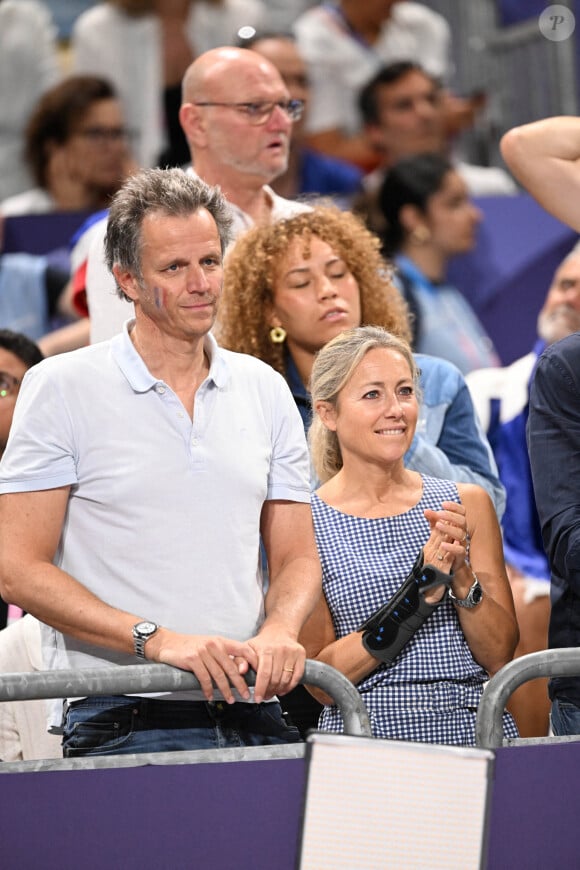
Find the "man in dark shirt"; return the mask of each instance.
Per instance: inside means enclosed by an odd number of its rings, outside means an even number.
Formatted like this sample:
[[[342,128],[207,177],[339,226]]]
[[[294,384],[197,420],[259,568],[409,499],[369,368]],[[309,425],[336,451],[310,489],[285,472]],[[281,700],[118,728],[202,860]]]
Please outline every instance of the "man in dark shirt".
[[[535,496],[544,544],[549,560],[551,575],[551,613],[549,631],[549,648],[580,647],[580,461],[580,333],[576,332],[548,347],[539,359],[531,387],[527,437]],[[558,735],[580,733],[580,676],[568,676],[551,679],[549,689],[552,702],[551,720],[554,733]]]

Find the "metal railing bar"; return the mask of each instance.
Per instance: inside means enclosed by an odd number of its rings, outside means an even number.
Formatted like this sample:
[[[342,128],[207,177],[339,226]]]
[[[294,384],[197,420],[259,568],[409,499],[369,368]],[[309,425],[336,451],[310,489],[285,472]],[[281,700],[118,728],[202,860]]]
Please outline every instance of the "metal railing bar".
[[[199,688],[199,682],[193,673],[162,664],[145,664],[125,667],[96,668],[81,670],[63,670],[6,674],[0,675],[0,701],[67,698],[97,695],[136,694],[190,690]],[[302,683],[311,685],[321,689],[331,696],[339,708],[343,719],[345,733],[356,736],[372,736],[368,714],[362,698],[354,686],[345,676],[329,665],[307,659]],[[256,674],[250,672],[245,678],[249,686],[254,685]]]
[[[510,695],[523,683],[541,677],[580,676],[580,648],[561,648],[531,653],[511,661],[501,669],[489,681],[479,704],[476,723],[476,746],[491,749],[501,747],[503,743],[503,713]],[[553,738],[538,738],[544,742],[552,742]],[[509,745],[515,745],[513,739]]]
[[[187,750],[118,755],[91,756],[67,759],[61,758],[7,762],[0,763],[0,774],[21,773],[34,773],[50,771],[59,771],[130,768],[148,766],[196,765],[197,764],[246,762],[303,759],[306,753],[306,743],[297,743],[267,746],[245,747],[227,747],[212,749]]]

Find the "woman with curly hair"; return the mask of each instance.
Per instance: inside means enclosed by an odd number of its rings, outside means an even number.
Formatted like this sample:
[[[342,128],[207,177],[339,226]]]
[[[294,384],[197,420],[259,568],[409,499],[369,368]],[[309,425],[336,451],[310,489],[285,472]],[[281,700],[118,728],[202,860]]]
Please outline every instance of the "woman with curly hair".
[[[331,206],[322,205],[267,226],[257,226],[242,235],[228,252],[224,269],[224,285],[219,318],[219,340],[224,347],[256,356],[271,365],[286,378],[307,428],[312,416],[308,385],[315,354],[328,341],[346,329],[363,325],[377,325],[408,341],[410,330],[407,305],[390,280],[390,267],[380,254],[380,242],[356,215]],[[505,498],[489,446],[478,424],[464,379],[454,366],[438,358],[417,355],[422,399],[418,429],[405,459],[407,466],[438,477],[479,484],[488,491],[501,517]]]
[[[329,206],[321,206],[270,226],[253,228],[239,239],[228,254],[225,265],[224,290],[220,307],[220,338],[223,346],[260,357],[285,376],[299,374],[304,384],[308,382],[314,353],[328,340],[345,329],[365,323],[379,324],[395,334],[408,339],[410,333],[406,304],[390,279],[390,268],[381,256],[379,239],[368,231],[362,222],[351,213]]]

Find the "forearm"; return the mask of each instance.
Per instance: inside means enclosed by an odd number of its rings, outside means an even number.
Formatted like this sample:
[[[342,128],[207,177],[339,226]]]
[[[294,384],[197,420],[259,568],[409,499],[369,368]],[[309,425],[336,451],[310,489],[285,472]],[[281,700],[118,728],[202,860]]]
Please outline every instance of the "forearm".
[[[84,642],[133,655],[132,626],[141,619],[147,618],[150,614],[130,614],[112,607],[101,600],[74,578],[51,563],[40,561],[6,565],[2,590],[5,598],[59,631]]]
[[[98,598],[72,577],[53,565],[44,563],[28,563],[20,575],[13,571],[14,580],[7,590],[9,598],[48,625],[65,634],[92,645],[135,656],[133,626],[144,619],[154,619],[155,615],[148,612],[144,603],[144,612],[131,614],[110,606]],[[145,655],[148,660],[167,664],[194,673],[207,700],[213,700],[215,688],[228,703],[234,702],[233,688],[243,697],[249,700],[249,692],[243,676],[249,667],[257,667],[256,654],[249,644],[218,636],[180,634],[162,625],[145,646]]]
[[[514,128],[506,133],[501,141],[501,151],[506,163],[519,182],[539,201],[542,206],[578,230],[580,226],[580,209],[577,203],[577,197],[580,190],[580,168],[578,164],[580,156],[580,118],[566,116],[549,118]]]
[[[470,609],[455,606],[462,630],[474,658],[491,676],[512,659],[519,639],[519,631],[514,614],[507,611],[490,593],[486,576],[477,574],[483,590],[483,597],[480,603]],[[467,563],[455,573],[451,589],[456,598],[465,599],[474,581],[474,573]]]
[[[327,645],[316,655],[315,660],[331,666],[343,674],[355,685],[365,678],[379,666],[380,662],[363,647],[362,640],[362,632],[354,632]],[[334,700],[320,689],[308,686],[308,690],[320,703],[328,705],[334,704]]]
[[[419,630],[442,600],[449,578],[450,563],[445,559],[447,549],[454,546],[446,541],[452,534],[463,541],[459,550],[465,554],[465,517],[462,505],[452,502],[443,502],[441,511],[426,511],[425,515],[431,527],[431,533],[407,577],[387,602],[365,618],[359,629],[337,640],[330,633],[330,615],[327,608],[326,628],[323,618],[312,629],[312,643],[317,634],[323,639],[315,658],[336,668],[355,684],[361,681],[384,662],[389,664],[395,660],[411,637]],[[413,594],[426,597],[413,608],[410,604]],[[331,703],[322,694],[310,689],[311,693],[323,703]],[[434,564],[438,566],[437,570],[431,569]]]
[[[543,119],[513,128],[504,135],[501,141],[501,150],[510,166],[510,161],[515,161],[517,165],[544,158],[555,158],[570,161],[580,158],[580,118],[573,116],[559,116]]]
[[[0,497],[0,592],[6,601],[16,604],[43,622],[61,632],[88,643],[128,653],[132,652],[132,625],[149,614],[128,614],[106,604],[75,578],[54,564],[66,515],[70,487],[59,487],[54,489],[4,494]]]
[[[297,639],[308,618],[312,613],[321,595],[321,570],[317,556],[313,555],[291,559],[275,576],[271,576],[265,602],[265,618],[261,631],[275,627],[285,631],[290,637]]]

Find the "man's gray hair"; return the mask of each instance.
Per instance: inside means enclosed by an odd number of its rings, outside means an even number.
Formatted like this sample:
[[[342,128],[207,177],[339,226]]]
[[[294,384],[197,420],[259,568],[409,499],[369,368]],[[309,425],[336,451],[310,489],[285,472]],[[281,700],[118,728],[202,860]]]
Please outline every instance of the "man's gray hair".
[[[231,237],[232,218],[229,206],[219,187],[211,187],[195,176],[177,168],[169,169],[151,169],[143,170],[130,177],[114,197],[110,208],[105,239],[105,260],[110,271],[116,265],[131,272],[141,281],[142,235],[143,220],[148,214],[157,213],[172,217],[187,217],[201,209],[208,210],[216,223],[223,255]],[[119,296],[127,298],[119,287]]]

